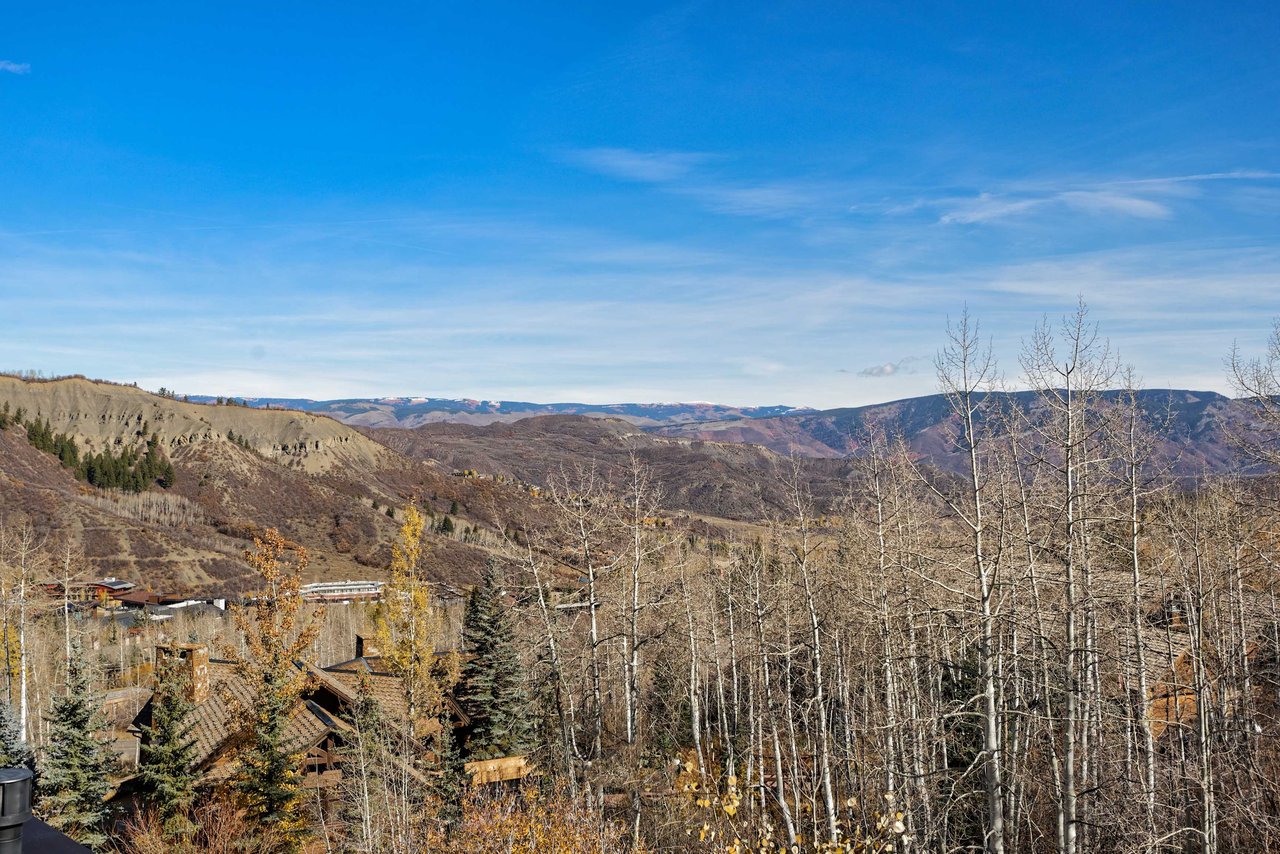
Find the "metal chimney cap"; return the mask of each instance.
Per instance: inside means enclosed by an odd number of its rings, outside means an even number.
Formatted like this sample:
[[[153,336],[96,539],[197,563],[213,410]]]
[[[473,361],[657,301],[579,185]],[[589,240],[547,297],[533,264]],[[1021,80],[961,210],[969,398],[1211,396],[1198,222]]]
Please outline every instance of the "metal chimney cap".
[[[18,782],[33,778],[33,773],[29,768],[23,767],[4,767],[0,769],[0,785]]]

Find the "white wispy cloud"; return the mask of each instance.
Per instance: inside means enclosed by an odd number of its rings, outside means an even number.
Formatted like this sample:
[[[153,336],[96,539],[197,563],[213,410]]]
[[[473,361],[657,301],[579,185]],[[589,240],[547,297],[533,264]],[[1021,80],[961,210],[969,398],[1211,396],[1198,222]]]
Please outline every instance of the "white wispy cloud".
[[[818,186],[799,182],[734,180],[707,173],[706,165],[723,158],[709,153],[672,151],[643,151],[625,148],[592,148],[572,151],[566,156],[569,161],[592,172],[628,182],[652,185],[666,192],[691,199],[707,210],[730,215],[771,219],[813,210],[825,204],[834,210],[840,207]]]
[[[1268,180],[1280,179],[1280,173],[1266,170],[1234,170],[1219,172],[1114,181],[1113,184],[1122,185],[1156,185],[1221,181]]]
[[[425,392],[435,396],[538,400],[711,399],[734,403],[846,406],[934,391],[927,355],[938,347],[947,315],[967,303],[994,337],[1001,362],[1015,375],[1019,343],[1045,312],[1069,311],[1081,292],[1124,356],[1155,382],[1204,387],[1234,339],[1264,341],[1280,277],[1280,253],[1266,234],[1255,239],[1203,237],[1198,244],[1159,235],[1123,251],[1027,252],[1005,257],[965,254],[950,243],[930,211],[909,219],[886,214],[863,249],[855,229],[823,243],[770,222],[756,230],[735,224],[733,235],[768,234],[767,240],[632,236],[614,227],[434,210],[348,212],[332,221],[244,221],[197,231],[160,219],[137,218],[111,230],[0,231],[0,294],[9,324],[0,341],[0,364],[84,373],[210,393],[334,397]],[[1087,193],[1075,205],[1125,205],[1101,194],[1125,191],[1082,184],[1056,193]],[[802,202],[783,193],[753,201],[753,214]],[[148,336],[137,336],[137,304],[157,308]],[[659,187],[664,192],[693,192],[693,174]],[[886,242],[903,247],[887,261],[877,254]],[[1144,190],[1135,199],[1178,201]],[[991,197],[991,205],[1034,201]]]
[[[778,184],[764,184],[753,186],[740,186],[718,185],[702,183],[684,187],[679,190],[680,194],[693,198],[711,210],[734,215],[773,218],[809,210],[820,204],[814,193],[796,185]]]
[[[624,148],[605,147],[576,150],[569,153],[568,159],[590,170],[606,176],[628,181],[659,184],[675,181],[688,176],[694,168],[710,159],[711,155],[696,152],[640,151]]]
[[[1042,183],[1026,187],[1015,186],[1006,190],[984,191],[972,197],[947,197],[898,205],[888,212],[902,214],[929,207],[943,209],[938,221],[943,224],[979,224],[1013,219],[1034,213],[1072,212],[1098,216],[1127,217],[1141,219],[1169,219],[1174,213],[1168,198],[1200,195],[1195,185],[1226,182],[1253,184],[1280,180],[1280,173],[1263,170],[1235,170],[1229,171],[1133,179],[1117,179],[1063,186]]]
[[[1036,198],[1019,198],[1003,197],[985,193],[970,202],[961,202],[940,217],[940,222],[946,224],[976,224],[1011,218],[1039,209],[1057,207],[1083,213],[1102,215],[1106,214],[1147,219],[1163,219],[1171,216],[1171,210],[1165,205],[1139,195],[1102,190],[1071,190]]]
[[[6,72],[19,75],[24,75],[30,73],[31,67],[29,63],[20,63],[8,60],[0,60],[0,71]]]

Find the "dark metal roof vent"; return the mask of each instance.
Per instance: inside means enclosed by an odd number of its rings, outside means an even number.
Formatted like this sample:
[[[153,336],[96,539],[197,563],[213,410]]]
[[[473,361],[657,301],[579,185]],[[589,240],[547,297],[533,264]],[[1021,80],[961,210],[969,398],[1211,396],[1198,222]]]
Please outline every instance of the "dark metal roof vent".
[[[12,767],[0,769],[0,854],[21,854],[24,825],[31,817],[33,773],[26,767]]]

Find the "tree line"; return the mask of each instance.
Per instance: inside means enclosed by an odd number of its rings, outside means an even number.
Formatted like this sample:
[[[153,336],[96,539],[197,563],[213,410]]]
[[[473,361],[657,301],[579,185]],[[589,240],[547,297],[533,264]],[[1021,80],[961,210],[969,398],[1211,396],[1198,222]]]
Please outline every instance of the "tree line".
[[[56,457],[64,468],[71,470],[78,479],[98,488],[110,488],[139,493],[156,486],[165,489],[172,487],[176,480],[176,471],[161,448],[158,435],[153,433],[143,448],[122,447],[117,453],[108,448],[98,453],[82,454],[75,438],[67,434],[54,432],[48,419],[28,418],[22,406],[11,412],[6,401],[0,408],[0,431],[15,425],[24,428],[29,443],[38,450]]]
[[[1082,307],[1075,314],[1035,329],[1020,357],[1021,383],[1038,396],[1030,409],[1000,409],[1001,373],[975,322],[964,316],[951,328],[935,367],[951,407],[950,440],[967,462],[959,476],[924,466],[898,437],[869,429],[845,501],[821,523],[799,468],[782,466],[777,475],[791,497],[791,513],[716,542],[644,526],[644,517],[658,514],[658,484],[635,462],[625,490],[612,489],[589,467],[553,478],[554,531],[530,534],[538,548],[523,549],[519,606],[540,740],[539,761],[628,823],[634,842],[662,850],[947,851],[1030,852],[1273,850],[1280,840],[1280,602],[1275,475],[1177,479],[1161,470],[1161,425],[1142,412],[1134,372],[1119,362]],[[1265,358],[1231,360],[1231,379],[1257,406],[1235,439],[1248,458],[1276,470],[1280,355],[1280,332]]]
[[[1274,472],[1280,456],[1280,326],[1262,358],[1229,357],[1230,379],[1255,406],[1235,441],[1254,465],[1249,471],[1189,481],[1162,470],[1162,425],[1139,405],[1137,378],[1116,358],[1083,308],[1034,330],[1019,358],[1020,384],[1036,393],[1035,406],[1001,409],[1002,375],[975,322],[965,315],[949,328],[935,367],[951,408],[949,440],[966,462],[959,475],[923,465],[900,437],[869,427],[842,503],[818,510],[799,466],[778,465],[791,511],[710,534],[659,525],[661,486],[634,454],[624,475],[606,477],[588,463],[549,479],[537,523],[522,527],[493,513],[496,532],[509,532],[470,594],[460,648],[443,634],[432,606],[429,526],[413,506],[405,507],[384,598],[373,618],[384,662],[402,679],[406,717],[399,719],[362,690],[344,754],[340,811],[314,811],[291,777],[272,723],[298,689],[287,662],[312,654],[312,621],[283,595],[242,614],[232,656],[259,698],[232,799],[241,837],[272,851],[315,845],[348,852],[512,851],[1116,852],[1265,851],[1280,847],[1280,500]],[[187,767],[178,749],[189,713],[157,717],[144,764],[172,763],[152,784],[128,843],[142,853],[206,844],[209,830],[231,820],[210,801],[166,800],[167,777]],[[526,752],[541,774],[514,794],[469,789],[458,769],[468,759]],[[288,594],[301,562],[293,547],[265,540],[249,560],[267,587]],[[456,702],[476,724],[460,743],[448,721]]]

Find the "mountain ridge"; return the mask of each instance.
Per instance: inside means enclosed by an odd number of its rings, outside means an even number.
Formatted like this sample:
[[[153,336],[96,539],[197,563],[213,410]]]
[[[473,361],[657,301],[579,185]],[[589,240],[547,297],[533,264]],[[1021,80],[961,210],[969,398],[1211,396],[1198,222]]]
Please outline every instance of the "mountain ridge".
[[[655,435],[703,441],[757,444],[779,454],[838,459],[859,455],[867,429],[876,424],[889,436],[901,436],[913,452],[943,469],[956,469],[947,429],[953,418],[946,395],[941,393],[857,407],[848,407],[760,419],[662,426],[651,429]],[[1162,425],[1156,456],[1181,475],[1219,472],[1238,462],[1230,431],[1250,418],[1248,403],[1215,392],[1180,389],[1143,389],[1133,393],[1148,425]],[[1004,407],[1030,416],[1039,405],[1039,391],[984,392]],[[1115,402],[1128,392],[1113,389],[1098,393],[1103,399]]]
[[[704,401],[592,404],[573,402],[538,403],[523,401],[463,398],[440,398],[416,396],[316,400],[308,398],[244,397],[233,399],[255,409],[281,408],[325,415],[345,423],[365,427],[390,427],[413,428],[424,424],[445,422],[484,425],[546,415],[584,415],[589,417],[618,418],[640,426],[656,426],[679,423],[772,417],[791,413],[815,411],[807,407],[777,405],[741,407]],[[201,395],[191,395],[186,398],[194,403],[210,404],[227,399]]]

